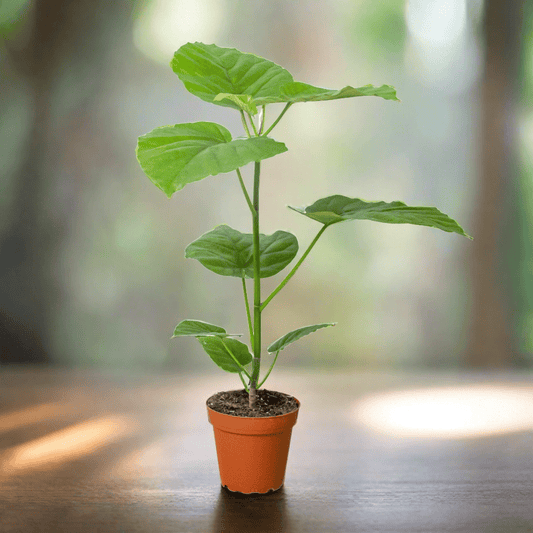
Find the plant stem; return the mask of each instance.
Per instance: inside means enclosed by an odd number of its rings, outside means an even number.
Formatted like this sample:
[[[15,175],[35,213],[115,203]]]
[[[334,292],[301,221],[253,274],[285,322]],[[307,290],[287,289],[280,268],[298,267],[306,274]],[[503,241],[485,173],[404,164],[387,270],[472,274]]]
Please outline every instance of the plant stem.
[[[281,113],[269,128],[264,134],[261,135],[266,136],[267,136],[278,123],[292,104],[293,103],[287,103]]]
[[[236,170],[241,187],[248,205],[253,216],[254,211],[254,207],[253,206],[247,190],[244,183],[239,167]]]
[[[251,135],[246,121],[244,112],[241,109],[240,111],[242,123],[248,137],[251,137]]]
[[[239,376],[241,380],[246,391],[247,392],[249,393],[249,390],[243,377],[242,378],[242,373],[239,373]]]
[[[270,374],[275,364],[277,359],[280,352],[280,350],[278,350],[276,354],[272,364],[266,375],[259,385],[258,384],[258,388],[260,388],[266,380]]]
[[[252,116],[249,114],[248,113],[249,120],[251,124],[254,131],[255,136],[257,136],[259,135],[254,122]]]
[[[246,369],[242,366],[228,347],[223,343],[223,345],[225,349],[235,363],[241,370],[239,374],[242,372],[243,372],[249,377],[247,378],[251,378],[250,374],[246,371]]]
[[[261,297],[260,274],[260,249],[259,226],[259,196],[260,174],[260,162],[255,162],[254,171],[253,206],[254,207],[253,220],[253,256],[254,278],[254,328],[252,374],[250,382],[249,405],[251,409],[255,408],[257,384],[260,370],[261,344]]]
[[[265,124],[266,110],[266,106],[264,105],[263,104],[260,115],[260,120],[259,135],[263,135],[262,134]]]
[[[307,249],[299,260],[294,267],[285,278],[263,303],[261,307],[260,306],[260,311],[263,311],[268,304],[276,295],[288,282],[293,276],[306,258],[316,243],[327,227],[327,225],[323,225]]]
[[[244,271],[243,270],[242,277],[242,284],[244,296],[245,305],[246,309],[248,325],[249,328],[250,342],[253,347],[254,341],[254,336],[251,318],[249,303],[247,292],[245,277]]]

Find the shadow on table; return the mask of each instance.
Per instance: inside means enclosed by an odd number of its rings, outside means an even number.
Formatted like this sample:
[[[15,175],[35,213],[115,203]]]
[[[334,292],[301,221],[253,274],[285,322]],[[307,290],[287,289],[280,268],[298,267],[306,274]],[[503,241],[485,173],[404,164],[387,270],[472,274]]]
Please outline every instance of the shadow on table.
[[[283,488],[273,493],[262,495],[244,495],[237,493],[233,493],[221,487],[215,511],[212,530],[217,532],[248,533],[252,531],[256,533],[274,533],[281,532],[285,533],[290,531],[290,521],[287,511],[286,496]]]

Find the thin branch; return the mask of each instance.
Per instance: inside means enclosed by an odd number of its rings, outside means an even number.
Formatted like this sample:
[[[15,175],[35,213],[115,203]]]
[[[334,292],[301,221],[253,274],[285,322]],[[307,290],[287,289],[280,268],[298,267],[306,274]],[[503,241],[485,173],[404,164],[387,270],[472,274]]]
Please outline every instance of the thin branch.
[[[262,134],[265,124],[266,110],[266,106],[264,105],[263,104],[260,115],[260,120],[259,135],[263,135]]]
[[[251,378],[251,377],[249,373],[246,370],[239,362],[229,348],[223,343],[222,343],[225,349],[231,357],[241,370],[241,372],[243,372],[247,375],[250,380]]]
[[[278,350],[276,353],[275,357],[271,366],[266,375],[259,385],[257,386],[258,390],[263,384],[266,380],[270,374],[275,364],[279,354],[281,350]]]
[[[240,184],[246,200],[251,212],[252,212],[252,216],[255,212],[255,209],[250,198],[246,188],[239,168],[236,169],[236,170]]]
[[[248,113],[249,120],[251,124],[254,131],[255,136],[257,136],[259,135],[257,129],[253,120],[252,116]]]
[[[286,277],[262,304],[260,309],[262,312],[268,304],[276,295],[287,283],[291,279],[310,252],[316,243],[327,227],[327,225],[323,225],[309,246],[300,259],[294,267]]]
[[[239,376],[247,393],[249,393],[249,390],[247,386],[245,381],[242,376],[242,373],[239,373]]]
[[[247,123],[245,117],[243,110],[240,110],[241,117],[242,123],[248,137],[250,138],[251,136]]]
[[[293,103],[288,102],[280,114],[277,118],[269,128],[263,135],[263,136],[267,136],[278,123]]]

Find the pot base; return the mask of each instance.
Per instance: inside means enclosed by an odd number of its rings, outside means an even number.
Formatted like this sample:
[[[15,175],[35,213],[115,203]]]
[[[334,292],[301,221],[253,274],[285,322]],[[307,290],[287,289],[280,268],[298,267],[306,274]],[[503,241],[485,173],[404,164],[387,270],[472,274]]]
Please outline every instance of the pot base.
[[[281,486],[276,489],[270,489],[266,492],[243,492],[229,489],[226,485],[221,485],[222,488],[227,491],[233,495],[253,496],[256,495],[267,495],[272,494],[279,491],[283,488],[283,483]]]

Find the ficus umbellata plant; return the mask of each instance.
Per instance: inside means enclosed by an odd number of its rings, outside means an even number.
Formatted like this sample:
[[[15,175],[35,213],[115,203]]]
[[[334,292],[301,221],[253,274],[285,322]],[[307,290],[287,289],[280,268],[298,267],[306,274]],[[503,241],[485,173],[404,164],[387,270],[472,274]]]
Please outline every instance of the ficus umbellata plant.
[[[238,374],[249,396],[249,406],[254,409],[257,389],[262,386],[276,363],[279,353],[290,344],[311,333],[334,324],[325,323],[306,326],[287,333],[267,347],[268,353],[275,354],[268,373],[260,380],[262,342],[261,329],[263,312],[273,299],[294,275],[328,227],[345,221],[364,220],[396,224],[411,224],[431,227],[469,237],[458,223],[434,207],[408,206],[401,202],[365,201],[340,195],[323,198],[304,208],[290,207],[296,212],[317,222],[320,226],[316,235],[292,268],[269,295],[263,299],[260,279],[277,275],[297,257],[299,246],[297,238],[289,232],[280,230],[270,235],[260,233],[260,195],[261,161],[287,151],[285,144],[274,140],[270,134],[292,105],[305,102],[315,102],[366,96],[374,96],[398,102],[395,89],[389,85],[353,87],[347,86],[339,90],[326,89],[295,81],[287,70],[269,60],[231,48],[223,48],[198,42],[184,44],[174,55],[170,65],[188,91],[206,102],[231,109],[240,114],[244,135],[235,139],[224,126],[211,122],[195,122],[158,127],[138,139],[136,154],[143,171],[169,198],[188,184],[223,173],[234,172],[251,216],[252,233],[243,233],[226,225],[219,225],[187,246],[184,257],[195,259],[217,275],[240,278],[242,287],[249,332],[250,348],[222,327],[198,320],[183,320],[175,328],[173,337],[191,336],[196,338],[213,361],[224,370]],[[267,124],[266,107],[283,104],[271,124]],[[240,169],[253,163],[253,171],[248,185]],[[253,280],[252,298],[249,299],[248,280]]]

